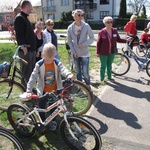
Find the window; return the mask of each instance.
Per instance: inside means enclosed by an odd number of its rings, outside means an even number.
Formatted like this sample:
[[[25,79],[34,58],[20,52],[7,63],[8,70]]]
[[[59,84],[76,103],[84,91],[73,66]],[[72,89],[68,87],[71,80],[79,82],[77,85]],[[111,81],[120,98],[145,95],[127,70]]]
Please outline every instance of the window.
[[[47,7],[54,6],[54,0],[47,0]]]
[[[93,19],[94,17],[94,13],[92,12],[87,12],[87,19]]]
[[[49,13],[51,14],[47,14],[47,18],[50,19],[55,20],[55,14],[53,13]]]
[[[109,0],[100,0],[100,3],[101,5],[105,4],[109,4]]]
[[[61,0],[61,6],[69,6],[69,0]]]
[[[102,19],[106,16],[109,16],[109,11],[100,11],[100,19]]]

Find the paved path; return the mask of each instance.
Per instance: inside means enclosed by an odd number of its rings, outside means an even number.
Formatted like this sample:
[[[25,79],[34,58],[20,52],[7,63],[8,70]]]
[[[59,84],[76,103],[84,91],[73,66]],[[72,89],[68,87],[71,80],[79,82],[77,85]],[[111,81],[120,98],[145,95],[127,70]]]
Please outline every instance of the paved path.
[[[132,65],[130,71],[126,75],[119,77],[115,77],[116,82],[108,84],[100,97],[98,97],[93,106],[93,109],[87,115],[93,116],[90,120],[96,127],[100,133],[102,137],[103,145],[103,150],[150,150],[150,77],[147,76],[146,72],[138,73],[137,65],[132,61]],[[139,77],[142,76],[142,78]]]

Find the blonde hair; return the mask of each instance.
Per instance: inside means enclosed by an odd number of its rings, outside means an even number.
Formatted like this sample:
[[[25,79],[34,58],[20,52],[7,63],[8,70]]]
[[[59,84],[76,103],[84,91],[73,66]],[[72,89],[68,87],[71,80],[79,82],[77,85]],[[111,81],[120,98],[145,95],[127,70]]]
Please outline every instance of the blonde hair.
[[[55,22],[51,19],[47,19],[49,20],[46,20],[45,24],[47,25],[51,23],[53,23]]]
[[[109,21],[113,21],[113,18],[111,16],[107,16],[103,18],[103,22],[104,24]]]
[[[45,54],[43,55],[49,58],[51,58],[51,57],[55,52],[56,54],[56,48],[53,44],[49,43],[48,43],[44,45],[43,52],[41,53]]]
[[[77,13],[79,12],[83,14],[85,13],[80,9],[76,9],[72,11],[72,14],[73,18],[76,14]]]
[[[135,15],[133,15],[130,17],[130,21],[136,20],[137,18],[137,16]]]
[[[45,24],[41,21],[38,21],[35,25],[35,27],[39,27],[37,26],[41,25],[43,26]]]

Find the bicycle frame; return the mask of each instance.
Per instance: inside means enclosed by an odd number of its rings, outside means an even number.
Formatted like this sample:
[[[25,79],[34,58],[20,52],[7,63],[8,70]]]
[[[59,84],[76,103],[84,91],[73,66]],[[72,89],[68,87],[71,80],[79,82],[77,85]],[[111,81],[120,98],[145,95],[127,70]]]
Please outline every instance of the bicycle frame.
[[[129,43],[127,48],[130,53],[131,56],[129,57],[133,57],[135,61],[139,67],[139,69],[147,69],[145,67],[148,61],[149,60],[147,54],[145,58],[139,57],[137,56],[135,52],[131,49],[129,45],[131,44]],[[141,63],[142,63],[142,64],[141,65]]]
[[[18,124],[24,126],[32,126],[34,125],[26,124],[22,123],[24,119],[30,117],[28,116],[34,115],[36,119],[36,122],[35,123],[39,124],[35,127],[40,130],[41,128],[41,124],[43,128],[42,129],[48,125],[52,119],[58,115],[58,114],[62,112],[63,114],[64,112],[64,119],[66,123],[67,128],[72,137],[76,140],[78,140],[74,133],[73,133],[67,120],[67,116],[69,115],[73,115],[73,113],[68,111],[67,110],[67,109],[64,103],[64,100],[62,98],[60,99],[45,109],[41,109],[41,108],[34,107],[32,111],[27,114],[22,118],[17,121]],[[54,108],[57,107],[53,113],[43,122],[39,114],[39,112],[48,112],[52,109]],[[74,125],[79,129],[77,130],[81,131],[79,125],[78,127],[77,123],[74,123]]]

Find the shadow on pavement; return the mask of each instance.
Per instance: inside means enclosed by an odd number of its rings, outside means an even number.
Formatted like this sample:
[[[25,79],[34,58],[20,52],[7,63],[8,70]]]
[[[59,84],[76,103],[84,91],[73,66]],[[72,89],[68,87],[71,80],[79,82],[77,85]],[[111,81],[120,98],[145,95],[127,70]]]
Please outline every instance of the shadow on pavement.
[[[95,123],[95,121],[98,125],[99,123],[99,128],[97,128],[98,132],[101,134],[103,134],[107,132],[108,128],[108,126],[98,119],[92,116],[86,115],[84,115],[82,116],[86,117],[89,122],[92,122],[93,126]]]
[[[107,117],[120,120],[123,120],[125,123],[133,128],[137,129],[141,129],[142,128],[141,125],[137,123],[138,119],[137,118],[134,114],[130,112],[126,112],[120,109],[109,103],[101,101],[97,96],[98,103],[94,106],[97,108],[97,111]]]
[[[140,99],[141,97],[141,99],[145,98],[146,99],[150,102],[150,92],[148,91],[144,91],[144,92],[140,90],[136,87],[131,87],[127,85],[122,84],[119,82],[116,82],[112,83],[108,83],[106,84],[114,88],[115,91],[125,94],[129,96],[130,96]]]

